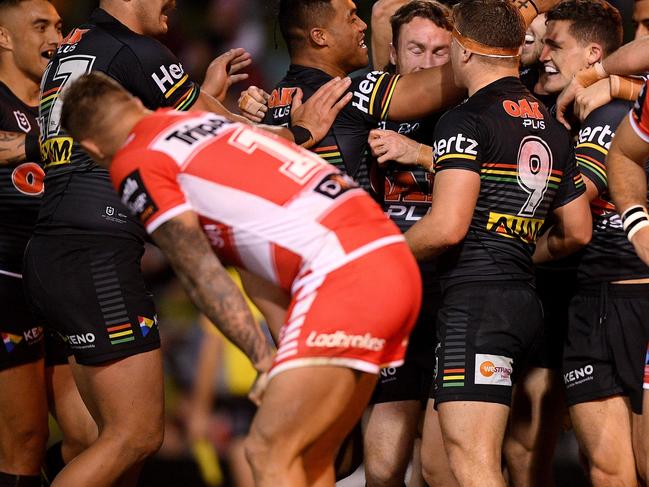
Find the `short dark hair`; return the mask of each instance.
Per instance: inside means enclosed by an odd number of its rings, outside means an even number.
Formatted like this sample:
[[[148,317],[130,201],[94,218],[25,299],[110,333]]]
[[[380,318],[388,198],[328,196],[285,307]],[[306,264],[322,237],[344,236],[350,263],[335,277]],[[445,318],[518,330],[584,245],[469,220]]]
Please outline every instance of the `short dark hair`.
[[[301,45],[305,45],[308,40],[308,34],[311,28],[324,24],[330,20],[334,13],[334,9],[331,4],[331,0],[280,0],[278,10],[278,22],[280,30],[288,48],[289,54],[293,54]]]
[[[0,0],[0,12],[8,8],[12,8],[18,6],[23,2],[28,0]],[[0,17],[0,23],[2,19]]]
[[[507,1],[499,0],[465,0],[453,6],[453,22],[458,31],[464,36],[479,42],[487,46],[511,49],[521,47],[525,38],[526,28],[525,23],[518,9]]]
[[[450,10],[444,5],[433,0],[412,0],[412,1],[400,7],[390,19],[392,34],[392,44],[396,47],[398,43],[401,27],[410,22],[415,18],[423,18],[431,21],[439,27],[448,31],[452,31],[452,24],[450,18]]]
[[[546,13],[546,22],[563,20],[571,22],[569,33],[579,41],[584,43],[597,42],[602,46],[605,55],[609,55],[621,46],[623,41],[623,31],[621,15],[617,9],[604,0],[564,0]]]
[[[69,85],[63,94],[63,104],[61,116],[61,124],[64,130],[75,140],[82,140],[95,133],[104,117],[101,109],[107,105],[108,97],[130,99],[131,95],[116,81],[105,74],[100,72],[92,72],[82,76]]]

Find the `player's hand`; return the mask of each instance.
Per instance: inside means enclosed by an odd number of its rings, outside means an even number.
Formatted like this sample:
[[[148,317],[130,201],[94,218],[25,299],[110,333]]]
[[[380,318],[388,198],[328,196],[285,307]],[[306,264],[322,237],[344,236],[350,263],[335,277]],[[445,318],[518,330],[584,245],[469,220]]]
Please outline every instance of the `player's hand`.
[[[408,165],[417,165],[417,161],[420,144],[409,138],[390,130],[373,129],[370,132],[368,140],[373,156],[377,158],[377,162],[381,165],[389,161],[393,161]]]
[[[351,84],[351,80],[348,76],[342,79],[336,77],[319,88],[306,102],[302,104],[303,93],[299,88],[294,95],[291,110],[291,125],[296,126],[301,126],[309,130],[312,136],[310,140],[302,145],[306,148],[311,147],[325,137],[338,114],[352,98],[352,92],[345,93]]]
[[[230,50],[214,59],[208,66],[202,88],[206,92],[218,100],[224,102],[229,88],[235,83],[247,79],[250,75],[239,72],[248,66],[252,63],[251,55],[244,48],[236,48]]]
[[[268,372],[260,372],[257,377],[250,390],[248,394],[248,398],[258,407],[261,405],[262,399],[269,381]]]
[[[569,131],[572,128],[566,118],[566,114],[568,107],[572,106],[578,93],[585,89],[583,87],[575,77],[571,81],[561,93],[558,98],[556,104],[556,116],[559,122],[561,122]]]
[[[592,111],[612,101],[609,78],[605,78],[588,87],[577,91],[574,104],[574,113],[580,121],[584,121]]]
[[[636,234],[632,237],[631,241],[639,258],[647,265],[649,265],[649,227],[639,229]]]
[[[245,117],[249,120],[255,123],[260,123],[264,118],[268,108],[267,105],[270,95],[263,90],[255,86],[250,86],[247,90],[242,91],[238,101],[238,105],[241,115]]]

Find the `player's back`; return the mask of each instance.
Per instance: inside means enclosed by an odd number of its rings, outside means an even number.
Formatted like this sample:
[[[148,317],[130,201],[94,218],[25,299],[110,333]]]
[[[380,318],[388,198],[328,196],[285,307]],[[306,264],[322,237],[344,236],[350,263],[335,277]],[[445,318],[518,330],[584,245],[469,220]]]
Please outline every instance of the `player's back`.
[[[396,241],[402,239],[397,229],[383,214],[379,206],[348,177],[310,152],[261,130],[230,122],[214,114],[204,113],[181,114],[177,112],[161,111],[139,123],[134,130],[135,137],[116,156],[111,170],[115,184],[119,186],[122,199],[152,232],[165,221],[185,210],[194,210],[199,216],[204,230],[218,254],[226,262],[243,267],[288,289],[299,274],[325,272],[337,268],[364,251],[363,247],[387,236]]]
[[[442,256],[440,264],[446,279],[455,282],[485,280],[532,279],[531,255],[545,219],[554,208],[562,205],[581,194],[583,184],[576,170],[573,150],[568,134],[548,112],[524,87],[517,78],[503,78],[478,91],[467,102],[444,115],[436,127],[435,156],[436,171],[457,168],[473,170],[480,175],[480,190],[471,224],[465,240],[458,246]]]

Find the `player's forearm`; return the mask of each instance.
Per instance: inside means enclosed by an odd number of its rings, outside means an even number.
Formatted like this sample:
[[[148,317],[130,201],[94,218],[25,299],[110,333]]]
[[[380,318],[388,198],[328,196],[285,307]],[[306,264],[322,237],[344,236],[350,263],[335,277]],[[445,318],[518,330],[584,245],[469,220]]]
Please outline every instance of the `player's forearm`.
[[[21,133],[0,131],[0,166],[5,166],[14,165],[26,161],[25,146],[26,135]]]
[[[630,207],[636,205],[647,206],[647,187],[645,171],[643,166],[634,161],[621,151],[619,146],[615,144],[615,138],[612,144],[606,161],[607,167],[609,190],[617,209],[620,214]]]
[[[533,258],[533,263],[538,264],[555,260],[565,257],[577,251],[587,243],[583,239],[565,234],[561,225],[557,224],[550,228],[537,242]]]
[[[561,1],[559,0],[508,0],[511,4],[518,8],[525,22],[528,27],[538,14],[546,12]]]
[[[397,9],[408,2],[410,0],[380,0],[373,4],[371,22],[371,33],[372,62],[374,70],[383,70],[389,61],[389,47],[392,40],[392,35],[390,19]]]
[[[403,234],[413,254],[418,262],[423,262],[431,259],[439,255],[451,247],[458,244],[463,239],[466,234],[466,230],[454,229],[451,225],[447,225],[449,221],[444,222],[444,218],[436,218],[430,213],[423,217]]]
[[[272,361],[272,352],[265,336],[256,322],[241,293],[220,263],[214,254],[199,226],[187,225],[179,216],[160,226],[152,235],[153,239],[166,255],[184,287],[195,304],[223,333],[227,337],[249,357],[257,370],[264,371],[268,369]]]
[[[602,61],[602,65],[605,71],[609,74],[627,75],[642,74],[649,71],[649,58],[645,54],[649,48],[649,37],[643,37],[627,44],[621,47]]]
[[[404,121],[424,118],[434,113],[459,103],[466,95],[466,91],[456,86],[450,62],[443,66],[423,70],[402,76],[398,82],[389,109],[388,116],[389,120]]]

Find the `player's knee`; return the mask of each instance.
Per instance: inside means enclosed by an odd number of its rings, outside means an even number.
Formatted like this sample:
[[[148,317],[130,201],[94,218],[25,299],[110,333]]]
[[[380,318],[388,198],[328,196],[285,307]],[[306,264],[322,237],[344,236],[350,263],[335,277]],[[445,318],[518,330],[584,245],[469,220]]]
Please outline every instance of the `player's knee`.
[[[619,486],[636,485],[635,471],[632,476],[630,471],[628,474],[617,469],[612,465],[599,465],[591,464],[589,470],[592,485],[595,487],[606,486]]]
[[[47,424],[15,424],[11,429],[7,429],[8,435],[3,439],[1,456],[7,463],[14,464],[21,467],[34,467],[38,471],[44,457],[48,436]],[[15,447],[20,444],[20,448]]]
[[[366,455],[365,462],[365,469],[366,479],[368,487],[378,487],[396,485],[402,485],[403,483],[410,455],[402,455],[398,452],[391,451],[391,455],[386,452],[375,452],[371,455]]]
[[[444,487],[457,485],[449,464],[447,458],[446,454],[443,450],[432,455],[422,456],[421,460],[422,472],[422,476],[427,485]]]
[[[156,422],[151,423],[132,428],[128,431],[124,430],[118,431],[113,429],[112,434],[116,440],[116,446],[117,454],[126,455],[133,464],[139,463],[157,452],[162,445],[164,434],[164,424]]]
[[[529,463],[534,452],[534,448],[533,445],[526,445],[525,443],[514,437],[509,436],[505,440],[503,446],[503,453],[508,465],[515,465],[513,466],[525,465]]]

